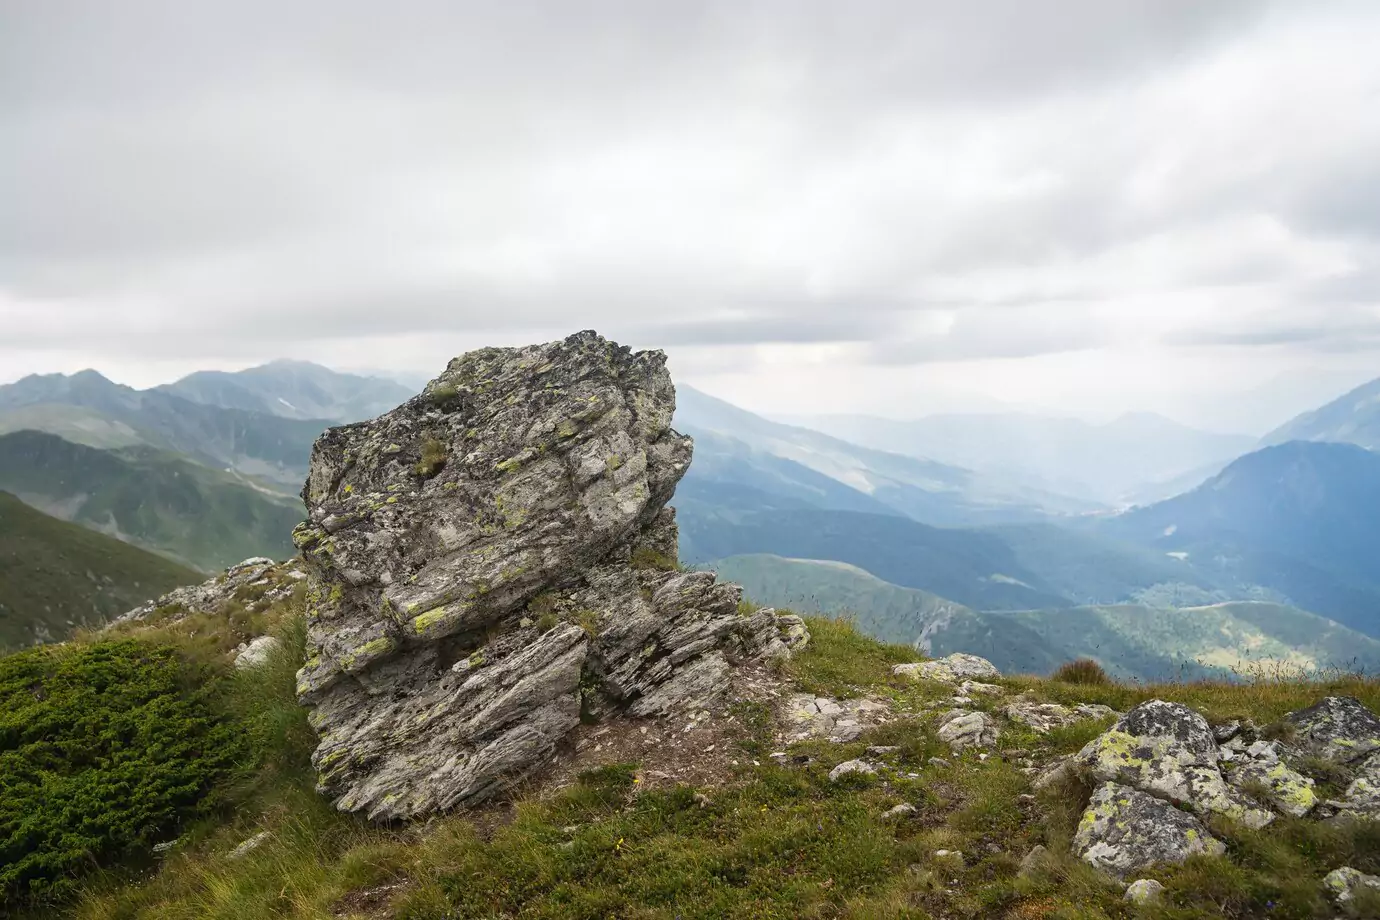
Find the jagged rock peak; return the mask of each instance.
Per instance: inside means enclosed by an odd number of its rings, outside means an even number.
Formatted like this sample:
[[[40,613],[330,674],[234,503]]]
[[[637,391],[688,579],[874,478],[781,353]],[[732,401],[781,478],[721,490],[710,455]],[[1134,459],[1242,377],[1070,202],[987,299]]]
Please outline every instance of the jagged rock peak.
[[[417,397],[373,421],[331,429],[316,442],[303,496],[310,518],[293,534],[309,574],[308,658],[297,687],[321,740],[314,757],[321,789],[342,808],[380,819],[414,816],[478,802],[541,766],[582,718],[652,715],[709,706],[726,690],[732,654],[779,658],[802,640],[771,614],[739,617],[740,588],[716,582],[711,573],[676,571],[677,530],[668,502],[691,460],[692,441],[670,428],[676,395],[661,351],[634,352],[588,331],[557,342],[520,348],[486,348],[458,357]]]

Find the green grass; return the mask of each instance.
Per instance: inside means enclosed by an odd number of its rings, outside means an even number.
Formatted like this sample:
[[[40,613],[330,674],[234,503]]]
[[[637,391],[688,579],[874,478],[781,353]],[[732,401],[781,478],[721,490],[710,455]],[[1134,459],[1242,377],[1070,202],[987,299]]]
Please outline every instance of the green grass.
[[[192,829],[154,875],[137,879],[112,873],[91,884],[69,913],[82,920],[321,918],[629,918],[635,920],[734,918],[1163,918],[1332,917],[1317,887],[1323,873],[1342,864],[1380,872],[1380,841],[1374,825],[1359,829],[1285,819],[1258,833],[1225,826],[1216,829],[1231,849],[1226,857],[1145,873],[1168,886],[1167,905],[1137,912],[1121,901],[1121,889],[1069,855],[1072,833],[1090,790],[1074,780],[1029,798],[1029,778],[1018,769],[1024,755],[1043,760],[1076,750],[1108,724],[1086,722],[1042,736],[1020,726],[1006,725],[995,756],[954,755],[937,739],[922,706],[942,705],[952,688],[891,677],[891,665],[918,657],[910,647],[878,644],[841,620],[811,620],[812,643],[789,663],[787,675],[808,692],[881,697],[917,717],[893,720],[847,745],[813,741],[789,746],[809,763],[780,767],[763,755],[774,749],[769,708],[741,700],[728,713],[744,729],[736,773],[725,786],[699,789],[683,786],[649,788],[637,764],[615,764],[592,771],[558,793],[520,797],[510,821],[454,815],[423,824],[375,827],[334,811],[313,791],[309,756],[314,740],[292,695],[292,672],[301,658],[300,601],[269,612],[268,626],[286,639],[286,651],[266,670],[235,675],[229,710],[254,752],[252,767],[228,793],[238,805],[232,814]],[[1380,684],[1345,674],[1318,685],[1277,673],[1241,683],[1169,683],[1151,687],[1002,678],[999,684],[1063,702],[1103,702],[1123,709],[1156,695],[1203,707],[1215,718],[1245,716],[1265,725],[1327,693],[1348,693],[1380,708]],[[215,660],[237,629],[226,619],[161,625],[159,636],[197,659]],[[829,782],[828,770],[874,744],[895,745],[882,775]],[[268,842],[242,860],[227,861],[224,853],[260,829],[273,832]],[[1050,851],[1041,869],[1018,878],[1020,859],[1038,843]],[[903,801],[916,807],[917,814],[897,821],[882,815]],[[934,855],[940,849],[962,851],[962,863]]]
[[[0,491],[0,651],[31,645],[37,640],[60,640],[78,626],[97,625],[177,586],[200,582],[203,576],[179,564],[85,528],[47,516],[6,493]]]

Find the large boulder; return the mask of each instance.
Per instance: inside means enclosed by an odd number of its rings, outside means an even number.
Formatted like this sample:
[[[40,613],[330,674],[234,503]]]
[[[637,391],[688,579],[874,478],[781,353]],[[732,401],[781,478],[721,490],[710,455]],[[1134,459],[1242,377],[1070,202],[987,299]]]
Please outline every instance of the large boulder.
[[[1128,711],[1110,730],[1089,742],[1076,756],[1075,762],[1099,781],[1117,783],[1189,807],[1200,814],[1221,814],[1255,828],[1273,821],[1273,813],[1256,805],[1245,792],[1227,783],[1219,770],[1219,750],[1211,728],[1202,716],[1181,704],[1152,699]]]
[[[925,662],[899,664],[893,667],[892,673],[897,676],[915,679],[923,679],[949,683],[958,683],[965,679],[987,679],[1001,677],[1000,671],[988,660],[972,654],[956,652],[942,658]]]
[[[1317,755],[1343,764],[1358,762],[1380,750],[1380,719],[1359,701],[1351,697],[1327,697],[1311,707],[1290,714],[1289,721],[1296,729],[1298,742]]]
[[[409,817],[478,802],[542,766],[581,719],[621,714],[649,716],[712,706],[728,688],[731,656],[744,645],[779,658],[794,626],[739,617],[740,590],[705,573],[676,571],[677,529],[667,502],[691,461],[692,441],[671,429],[675,391],[660,351],[633,352],[586,331],[549,345],[475,351],[453,360],[422,394],[376,420],[330,429],[316,443],[303,496],[310,517],[294,534],[309,576],[308,659],[298,678],[298,693],[321,740],[314,756],[320,787],[342,809],[381,819]]]
[[[1114,782],[1106,782],[1097,789],[1080,821],[1073,843],[1074,852],[1082,859],[1094,866],[1121,877],[1157,863],[1179,863],[1196,854],[1218,855],[1226,851],[1223,843],[1212,836],[1201,822],[1162,799]]]

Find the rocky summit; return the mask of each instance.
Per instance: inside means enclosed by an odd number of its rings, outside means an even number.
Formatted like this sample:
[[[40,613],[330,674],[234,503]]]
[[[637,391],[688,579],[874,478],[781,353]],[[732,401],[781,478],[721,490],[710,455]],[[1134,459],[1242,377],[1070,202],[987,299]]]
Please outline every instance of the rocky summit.
[[[734,657],[781,658],[807,638],[797,618],[779,621],[770,611],[739,616],[740,589],[707,573],[678,571],[676,522],[667,502],[691,461],[692,441],[671,428],[676,394],[661,351],[631,351],[588,331],[553,343],[520,348],[487,348],[459,356],[415,398],[373,421],[329,429],[315,444],[303,497],[310,517],[293,533],[309,578],[307,660],[299,674],[298,693],[321,740],[313,758],[321,789],[343,809],[381,819],[410,817],[473,804],[542,767],[581,720],[705,710],[723,696]]]

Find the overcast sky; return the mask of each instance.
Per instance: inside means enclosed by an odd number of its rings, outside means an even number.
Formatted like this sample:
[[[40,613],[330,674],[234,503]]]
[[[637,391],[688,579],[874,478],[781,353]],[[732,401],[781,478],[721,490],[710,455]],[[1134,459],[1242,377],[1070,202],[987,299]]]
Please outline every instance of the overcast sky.
[[[524,344],[591,327],[629,344],[666,348],[676,376],[757,411],[858,411],[901,417],[1012,404],[1092,417],[1148,408],[1201,424],[1255,431],[1380,372],[1380,2],[1200,0],[906,0],[902,2],[512,2],[282,0],[0,0],[0,380],[89,366],[141,387],[202,367],[239,368],[280,356],[433,375],[451,355],[481,344]]]

